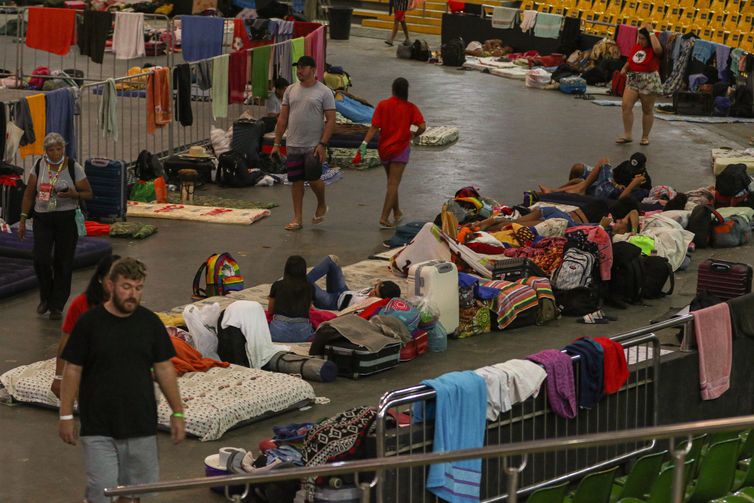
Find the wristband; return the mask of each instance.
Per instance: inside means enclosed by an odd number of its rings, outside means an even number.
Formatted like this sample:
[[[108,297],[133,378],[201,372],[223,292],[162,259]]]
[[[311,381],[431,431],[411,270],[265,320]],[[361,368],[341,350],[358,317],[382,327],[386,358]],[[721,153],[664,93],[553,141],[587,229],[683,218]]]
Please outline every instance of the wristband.
[[[185,416],[183,412],[173,412],[171,415],[171,417],[182,418],[182,419],[186,417]]]
[[[75,419],[73,415],[62,415],[58,418],[62,421],[66,421]]]
[[[55,375],[54,378],[54,380],[58,381],[62,381],[63,379],[63,375]]]

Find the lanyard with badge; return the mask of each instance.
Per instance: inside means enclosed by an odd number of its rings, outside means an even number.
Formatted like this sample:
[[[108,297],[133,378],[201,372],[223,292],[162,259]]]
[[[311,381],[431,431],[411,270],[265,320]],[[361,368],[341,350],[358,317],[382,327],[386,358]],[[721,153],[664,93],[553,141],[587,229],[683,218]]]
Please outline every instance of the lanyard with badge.
[[[45,154],[43,160],[48,166],[48,183],[41,183],[39,187],[39,202],[46,202],[48,211],[54,211],[57,207],[56,187],[64,164],[65,156],[57,163],[53,163]],[[53,166],[57,166],[57,170],[52,169]],[[67,187],[62,189],[67,191]]]

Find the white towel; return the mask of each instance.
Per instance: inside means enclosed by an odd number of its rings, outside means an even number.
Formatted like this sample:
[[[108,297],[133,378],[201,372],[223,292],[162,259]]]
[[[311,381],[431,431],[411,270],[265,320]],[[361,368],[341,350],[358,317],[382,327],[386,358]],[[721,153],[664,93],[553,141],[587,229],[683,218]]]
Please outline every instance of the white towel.
[[[145,56],[144,28],[144,13],[120,12],[116,12],[113,40],[113,50],[117,59],[130,59]]]
[[[493,28],[504,29],[510,29],[514,27],[518,13],[518,9],[507,7],[493,7],[493,13],[491,23]]]
[[[473,371],[484,379],[487,387],[487,411],[486,416],[488,421],[493,421],[497,420],[501,413],[507,412],[511,410],[510,394],[508,387],[509,376],[505,370],[492,366],[487,366]]]
[[[203,306],[192,304],[185,306],[183,313],[184,320],[194,342],[196,349],[201,353],[203,357],[220,360],[217,350],[218,343],[217,334],[217,321],[222,310],[217,302],[212,304]]]
[[[513,359],[499,364],[493,365],[493,367],[506,372],[509,377],[508,386],[511,404],[521,403],[529,398],[538,396],[539,390],[547,375],[545,370],[540,366],[533,362],[527,360]]]
[[[522,19],[520,24],[520,28],[522,32],[526,32],[534,28],[536,23],[537,15],[537,11],[533,10],[526,10],[523,12]]]
[[[272,343],[269,327],[264,310],[258,302],[252,301],[235,301],[227,307],[223,316],[221,327],[226,329],[229,325],[238,328],[243,334],[246,339],[246,353],[251,368],[260,369],[277,353],[290,351],[290,346],[278,345]]]

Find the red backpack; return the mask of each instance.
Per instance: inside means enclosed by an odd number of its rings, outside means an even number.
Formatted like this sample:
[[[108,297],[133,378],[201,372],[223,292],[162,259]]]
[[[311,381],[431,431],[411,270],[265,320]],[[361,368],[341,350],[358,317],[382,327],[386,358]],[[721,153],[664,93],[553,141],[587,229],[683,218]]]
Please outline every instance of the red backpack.
[[[29,88],[34,89],[41,90],[44,84],[47,79],[43,78],[45,76],[49,76],[50,72],[48,68],[44,66],[40,66],[35,69],[32,73],[32,77],[29,81],[28,86]]]
[[[621,73],[618,69],[613,74],[611,84],[611,94],[615,96],[622,96],[625,88],[626,82],[626,75]]]

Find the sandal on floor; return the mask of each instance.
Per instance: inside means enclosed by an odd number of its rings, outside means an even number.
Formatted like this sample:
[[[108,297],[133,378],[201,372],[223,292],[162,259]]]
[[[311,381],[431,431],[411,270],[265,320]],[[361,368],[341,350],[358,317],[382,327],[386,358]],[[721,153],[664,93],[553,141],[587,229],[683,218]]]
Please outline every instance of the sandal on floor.
[[[396,217],[394,212],[394,219],[393,226],[397,226],[401,221],[402,223],[404,216],[400,211]]]
[[[312,223],[315,224],[320,224],[324,221],[327,214],[329,210],[329,206],[326,206],[325,211],[322,215],[318,216],[315,214],[312,219]]]
[[[650,144],[650,143],[648,139],[642,139],[639,144],[643,146],[646,146]]]
[[[392,41],[384,40],[385,44],[391,47],[394,45]]]
[[[614,141],[617,144],[625,144],[632,143],[633,140],[631,139],[627,139],[623,137],[620,137]]]
[[[287,231],[297,231],[302,229],[303,227],[301,223],[295,222],[290,222],[283,228]]]
[[[379,224],[380,229],[385,230],[390,230],[395,229],[395,225],[392,223],[388,222],[384,222],[380,221]]]

